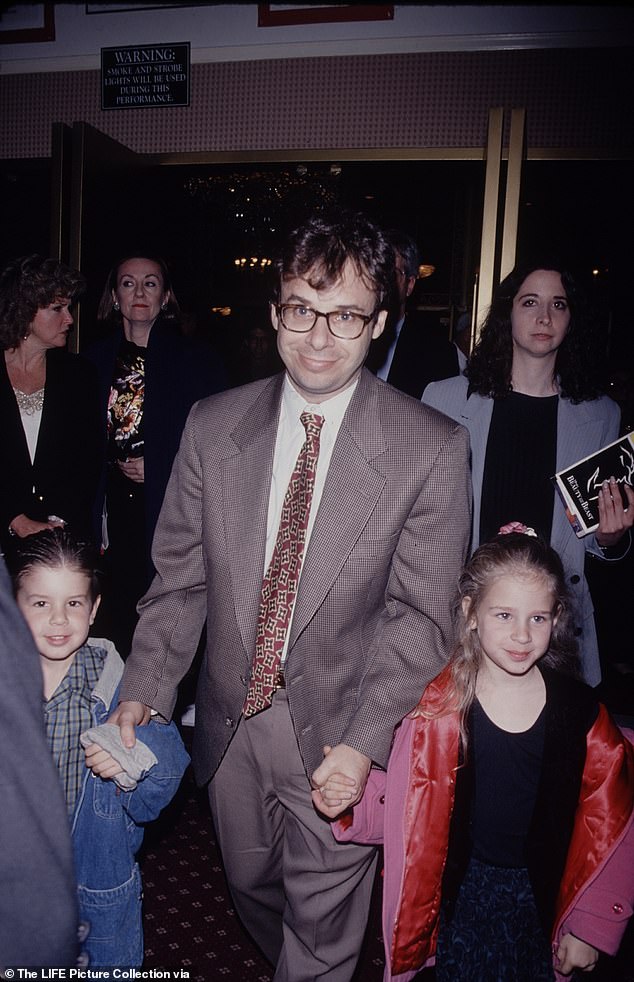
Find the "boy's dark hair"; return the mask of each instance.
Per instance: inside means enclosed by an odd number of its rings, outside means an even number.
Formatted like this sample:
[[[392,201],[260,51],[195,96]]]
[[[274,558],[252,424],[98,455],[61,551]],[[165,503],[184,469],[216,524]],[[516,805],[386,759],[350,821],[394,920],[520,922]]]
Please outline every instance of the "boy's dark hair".
[[[5,350],[17,347],[21,339],[28,335],[30,325],[39,309],[45,308],[58,300],[65,299],[74,302],[85,288],[85,280],[80,272],[55,259],[34,255],[18,258],[10,262],[0,275],[0,349]]]
[[[319,290],[332,286],[340,280],[346,263],[350,262],[369,289],[376,293],[376,309],[388,309],[394,276],[394,252],[383,232],[362,213],[343,211],[336,214],[315,216],[293,231],[288,237],[277,265],[281,281],[295,277],[306,279],[314,290]]]
[[[67,568],[83,573],[88,577],[90,598],[93,603],[101,593],[99,568],[97,551],[91,543],[77,539],[68,529],[60,527],[39,532],[17,540],[6,558],[15,594],[18,591],[22,578],[37,567],[52,569]]]

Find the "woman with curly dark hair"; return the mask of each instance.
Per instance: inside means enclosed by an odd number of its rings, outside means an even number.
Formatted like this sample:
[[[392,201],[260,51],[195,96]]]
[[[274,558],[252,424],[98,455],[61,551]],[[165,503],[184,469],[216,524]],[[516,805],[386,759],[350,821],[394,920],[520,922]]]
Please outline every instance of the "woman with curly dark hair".
[[[91,536],[93,509],[105,439],[105,427],[99,408],[96,370],[85,359],[66,351],[66,341],[73,319],[69,308],[86,286],[82,274],[57,260],[34,255],[13,260],[0,275],[0,346],[5,357],[0,358],[0,418],[2,425],[3,480],[0,484],[0,542],[7,549],[12,536],[22,537],[66,523],[79,535]]]
[[[601,675],[593,606],[584,573],[585,550],[605,560],[618,560],[628,551],[634,515],[634,492],[626,487],[629,506],[625,509],[616,484],[606,483],[599,494],[600,525],[595,534],[577,539],[555,494],[552,478],[555,472],[589,455],[616,439],[619,433],[619,408],[602,393],[596,368],[597,360],[585,304],[571,273],[554,263],[548,261],[515,268],[499,286],[464,376],[429,384],[422,401],[464,424],[470,432],[474,502],[472,548],[491,538],[497,528],[519,513],[559,552],[576,602],[575,631],[581,654],[584,678],[592,685],[600,683]]]

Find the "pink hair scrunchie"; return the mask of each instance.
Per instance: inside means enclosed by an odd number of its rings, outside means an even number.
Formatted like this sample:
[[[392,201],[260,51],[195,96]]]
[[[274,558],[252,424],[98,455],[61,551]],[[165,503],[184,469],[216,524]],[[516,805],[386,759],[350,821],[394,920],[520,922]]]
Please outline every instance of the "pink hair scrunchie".
[[[520,522],[514,521],[504,525],[499,529],[498,534],[503,535],[513,533],[518,533],[527,535],[531,537],[537,537],[537,534],[533,528],[527,526]]]

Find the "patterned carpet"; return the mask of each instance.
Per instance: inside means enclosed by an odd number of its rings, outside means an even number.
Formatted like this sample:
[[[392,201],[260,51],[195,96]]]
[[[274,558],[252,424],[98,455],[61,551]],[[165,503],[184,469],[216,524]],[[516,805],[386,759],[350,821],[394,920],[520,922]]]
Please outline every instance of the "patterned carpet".
[[[251,941],[237,917],[230,899],[205,795],[197,790],[188,771],[178,796],[157,822],[148,829],[141,861],[144,881],[145,968],[188,969],[191,982],[272,982],[273,970]],[[381,982],[384,964],[380,920],[380,901],[381,879],[378,875],[364,947],[354,982]],[[634,923],[628,934],[617,959],[602,959],[599,968],[589,976],[594,982],[634,982]],[[417,976],[417,982],[433,982],[433,969]],[[188,743],[192,732],[184,727],[184,738]]]

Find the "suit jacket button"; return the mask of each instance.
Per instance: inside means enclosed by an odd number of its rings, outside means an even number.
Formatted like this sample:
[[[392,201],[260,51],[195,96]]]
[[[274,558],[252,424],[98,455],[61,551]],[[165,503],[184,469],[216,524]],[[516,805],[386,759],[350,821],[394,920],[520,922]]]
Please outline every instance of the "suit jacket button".
[[[583,634],[583,630],[580,626],[576,626],[578,627],[575,627],[573,633],[575,637],[579,637]]]
[[[240,680],[243,685],[246,686],[248,682],[247,678],[243,675],[240,675]]]
[[[623,913],[623,907],[620,903],[617,903],[613,904],[612,909],[615,914],[619,914]]]
[[[379,802],[382,804],[386,803],[385,802],[385,795],[381,795],[379,798]]]
[[[577,574],[573,574],[570,578],[570,582],[575,585],[579,583],[580,581],[580,576]]]
[[[234,725],[234,720],[231,718],[227,717],[225,720],[225,725],[228,727],[233,727]]]

